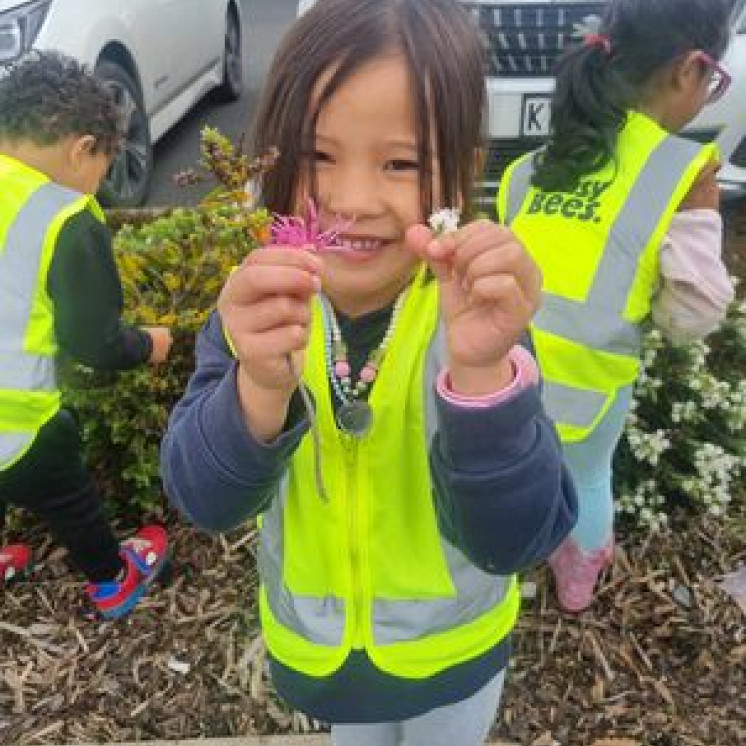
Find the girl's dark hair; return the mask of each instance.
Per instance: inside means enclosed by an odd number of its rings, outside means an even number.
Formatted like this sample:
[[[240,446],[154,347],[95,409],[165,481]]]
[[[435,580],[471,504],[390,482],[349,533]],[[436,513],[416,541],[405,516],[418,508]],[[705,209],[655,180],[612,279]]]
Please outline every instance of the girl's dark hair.
[[[258,154],[275,145],[281,152],[276,166],[264,176],[262,192],[265,205],[275,213],[293,212],[299,177],[306,176],[313,185],[312,164],[303,155],[314,150],[315,125],[321,109],[342,84],[364,64],[382,55],[400,50],[406,59],[415,103],[422,216],[432,212],[431,135],[434,131],[444,205],[463,204],[463,213],[468,217],[479,148],[484,99],[484,76],[481,46],[477,30],[468,12],[454,0],[321,0],[295,23],[283,40],[273,62],[256,121],[253,146]],[[333,70],[317,101],[312,100],[313,89],[322,73]]]
[[[120,146],[123,133],[123,118],[110,92],[84,65],[71,58],[56,52],[34,52],[4,68],[0,67],[0,138],[15,142],[27,140],[39,146],[51,145],[67,137],[90,135],[95,138],[94,151],[114,155]]]
[[[586,44],[570,50],[560,61],[556,74],[556,87],[552,102],[551,133],[546,148],[537,155],[533,184],[547,191],[572,191],[584,175],[598,170],[613,160],[617,137],[626,120],[627,112],[639,104],[653,75],[692,50],[702,50],[717,60],[724,54],[728,39],[729,4],[724,0],[614,0],[608,5],[598,32],[610,40],[608,51],[602,44]]]

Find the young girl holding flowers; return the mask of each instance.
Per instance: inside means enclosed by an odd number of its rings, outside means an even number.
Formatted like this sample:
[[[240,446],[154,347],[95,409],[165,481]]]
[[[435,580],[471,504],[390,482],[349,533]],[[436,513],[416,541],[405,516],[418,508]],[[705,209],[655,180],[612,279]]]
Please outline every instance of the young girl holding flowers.
[[[555,432],[541,409],[534,361],[519,342],[539,300],[540,274],[512,232],[489,221],[472,221],[470,207],[484,97],[479,39],[468,14],[453,0],[322,0],[294,25],[275,58],[256,129],[256,152],[276,144],[281,154],[277,166],[262,178],[263,201],[276,215],[303,212],[310,198],[318,205],[318,219],[278,221],[273,244],[248,256],[225,284],[215,313],[199,336],[197,369],[172,416],[163,446],[163,474],[169,497],[192,522],[210,531],[228,530],[258,515],[260,524],[261,617],[276,689],[292,706],[331,724],[336,746],[476,746],[486,739],[498,705],[519,599],[515,573],[547,557],[571,530],[576,499],[563,469]],[[427,227],[427,216],[447,205],[460,209],[463,226],[444,235]],[[317,452],[296,372],[314,400]],[[308,242],[296,247],[299,228]]]

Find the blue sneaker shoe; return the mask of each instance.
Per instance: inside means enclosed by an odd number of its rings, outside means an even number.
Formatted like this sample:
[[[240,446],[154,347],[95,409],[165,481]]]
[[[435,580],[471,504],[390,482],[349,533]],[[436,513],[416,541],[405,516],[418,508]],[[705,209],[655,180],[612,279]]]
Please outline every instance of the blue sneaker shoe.
[[[165,529],[156,525],[148,525],[139,530],[134,536],[121,543],[121,556],[126,565],[125,577],[120,581],[114,581],[88,584],[86,591],[93,604],[102,616],[110,619],[123,617],[132,610],[162,569],[168,557],[168,537]]]

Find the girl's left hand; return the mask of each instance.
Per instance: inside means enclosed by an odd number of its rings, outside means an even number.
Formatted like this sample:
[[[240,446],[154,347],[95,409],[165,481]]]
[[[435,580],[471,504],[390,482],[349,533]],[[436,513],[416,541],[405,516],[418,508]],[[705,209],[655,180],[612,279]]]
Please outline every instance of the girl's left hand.
[[[466,225],[454,232],[437,237],[424,225],[413,226],[407,233],[408,246],[428,263],[440,284],[441,310],[447,333],[451,384],[458,393],[475,395],[492,393],[510,383],[513,373],[506,356],[525,330],[539,306],[542,280],[540,271],[512,230],[483,218]]]

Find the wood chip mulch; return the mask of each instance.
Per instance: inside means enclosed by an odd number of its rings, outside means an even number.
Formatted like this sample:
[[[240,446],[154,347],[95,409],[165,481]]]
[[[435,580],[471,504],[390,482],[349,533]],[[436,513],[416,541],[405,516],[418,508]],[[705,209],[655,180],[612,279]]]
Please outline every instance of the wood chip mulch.
[[[536,571],[537,595],[533,602],[526,603],[516,637],[516,650],[503,706],[502,721],[495,732],[529,746],[730,746],[746,743],[746,611],[722,591],[717,579],[746,562],[746,538],[743,520],[727,529],[694,521],[664,539],[623,539],[591,610],[577,616],[558,612],[548,581],[549,571]]]
[[[68,568],[64,556],[38,528],[25,532],[36,548],[37,566],[32,579],[2,588],[0,620],[0,745],[111,742],[317,730],[321,725],[288,710],[275,699],[266,676],[266,659],[253,608],[256,586],[253,529],[219,537],[206,536],[174,521],[171,530],[175,555],[172,583],[156,587],[128,619],[111,623],[96,619],[83,599],[80,578]],[[746,561],[743,522],[727,529],[692,520],[664,539],[623,538],[593,610],[576,617],[557,611],[546,570],[538,569],[524,579],[524,604],[499,725],[493,735],[531,746],[732,746],[746,742],[746,615],[716,581]]]

